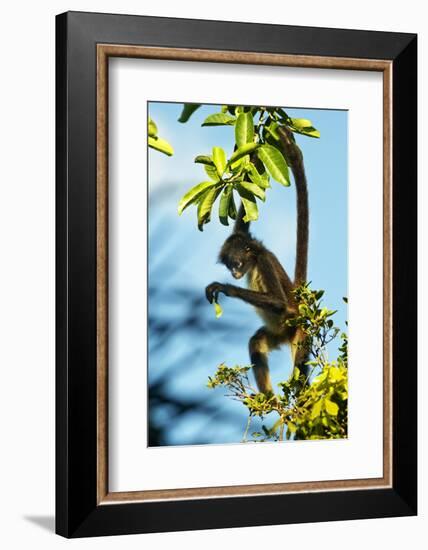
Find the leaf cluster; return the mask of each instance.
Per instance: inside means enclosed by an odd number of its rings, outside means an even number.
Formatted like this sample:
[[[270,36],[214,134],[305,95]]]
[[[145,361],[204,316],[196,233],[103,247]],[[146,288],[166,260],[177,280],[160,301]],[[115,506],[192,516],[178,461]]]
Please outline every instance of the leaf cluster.
[[[228,157],[221,147],[215,146],[210,154],[198,155],[194,162],[202,165],[209,179],[201,182],[191,188],[181,199],[178,206],[179,215],[192,204],[197,207],[198,228],[203,231],[203,226],[210,221],[214,203],[219,198],[218,218],[223,225],[228,225],[230,220],[235,220],[237,213],[235,201],[235,194],[239,197],[245,209],[244,222],[256,221],[259,215],[257,200],[265,201],[271,178],[284,186],[290,186],[289,166],[282,148],[278,128],[285,127],[292,133],[298,133],[312,137],[319,137],[319,133],[308,119],[291,119],[282,108],[251,107],[223,105],[220,112],[209,115],[201,126],[234,126],[235,140],[234,150]],[[200,104],[185,104],[179,122],[187,122],[192,114],[199,108]]]
[[[299,314],[288,322],[292,326],[300,327],[307,336],[301,345],[308,346],[310,374],[305,378],[296,367],[290,379],[279,384],[280,392],[275,395],[265,395],[254,390],[249,381],[248,374],[249,367],[238,366],[231,368],[221,364],[214,377],[210,377],[208,386],[212,388],[221,387],[228,389],[228,396],[241,402],[248,410],[250,424],[252,418],[257,416],[263,419],[274,412],[277,418],[271,426],[263,425],[262,432],[252,432],[252,441],[280,440],[285,439],[331,439],[347,437],[348,393],[347,335],[334,326],[332,318],[335,312],[322,306],[323,291],[310,289],[310,284],[303,284],[295,290],[295,297],[299,304]],[[332,361],[328,359],[326,346],[337,337],[340,337],[339,354],[336,360]]]

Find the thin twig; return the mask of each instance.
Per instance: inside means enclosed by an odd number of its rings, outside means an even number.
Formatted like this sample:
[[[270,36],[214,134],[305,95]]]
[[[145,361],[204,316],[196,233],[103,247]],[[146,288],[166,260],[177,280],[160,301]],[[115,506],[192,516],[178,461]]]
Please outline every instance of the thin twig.
[[[284,435],[284,430],[285,426],[284,421],[281,425],[279,432],[279,441],[283,441]]]
[[[249,415],[248,418],[246,427],[243,438],[242,442],[244,443],[247,442],[247,437],[251,421],[251,415]]]

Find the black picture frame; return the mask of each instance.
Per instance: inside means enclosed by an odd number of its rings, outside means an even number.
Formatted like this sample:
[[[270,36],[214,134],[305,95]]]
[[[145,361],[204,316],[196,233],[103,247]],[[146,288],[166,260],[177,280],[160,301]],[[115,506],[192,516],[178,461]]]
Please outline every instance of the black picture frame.
[[[326,521],[415,515],[417,511],[417,307],[417,130],[417,35],[411,34],[287,26],[74,12],[67,12],[56,17],[56,258],[56,533],[66,537],[77,537]],[[393,472],[391,488],[323,491],[252,496],[99,504],[97,497],[97,311],[96,288],[97,266],[96,246],[97,101],[97,44],[143,45],[156,47],[288,54],[292,55],[390,61],[392,84],[392,281],[392,456]]]

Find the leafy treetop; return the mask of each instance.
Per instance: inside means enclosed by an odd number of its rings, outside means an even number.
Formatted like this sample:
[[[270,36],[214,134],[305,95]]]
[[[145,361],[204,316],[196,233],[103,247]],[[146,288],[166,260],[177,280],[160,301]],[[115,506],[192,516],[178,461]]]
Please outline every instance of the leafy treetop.
[[[220,112],[208,115],[201,126],[234,126],[235,144],[234,150],[229,157],[221,147],[214,146],[210,154],[198,155],[194,161],[202,165],[208,178],[194,186],[181,198],[178,207],[179,214],[192,205],[197,207],[198,228],[202,231],[205,224],[209,223],[214,202],[220,197],[218,214],[220,222],[225,225],[229,225],[229,219],[235,220],[237,213],[234,194],[237,193],[245,209],[245,222],[258,220],[258,208],[256,199],[265,201],[271,178],[286,187],[290,185],[289,166],[280,143],[279,128],[285,128],[291,134],[296,133],[315,138],[320,136],[319,131],[314,128],[310,120],[292,118],[280,107],[222,105]],[[201,105],[197,104],[184,104],[179,121],[185,123]]]

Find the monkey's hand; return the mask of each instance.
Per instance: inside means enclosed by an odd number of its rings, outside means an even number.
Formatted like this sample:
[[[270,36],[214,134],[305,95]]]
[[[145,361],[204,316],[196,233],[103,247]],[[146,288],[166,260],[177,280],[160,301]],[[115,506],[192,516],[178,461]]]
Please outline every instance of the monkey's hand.
[[[227,285],[222,284],[217,282],[214,282],[207,286],[205,291],[207,300],[211,303],[213,303],[213,301],[217,302],[219,293],[223,293],[227,295]]]

